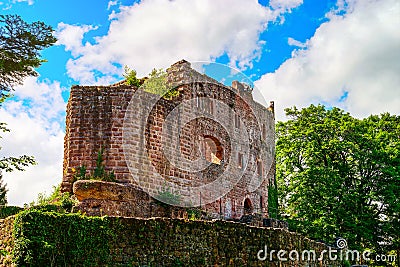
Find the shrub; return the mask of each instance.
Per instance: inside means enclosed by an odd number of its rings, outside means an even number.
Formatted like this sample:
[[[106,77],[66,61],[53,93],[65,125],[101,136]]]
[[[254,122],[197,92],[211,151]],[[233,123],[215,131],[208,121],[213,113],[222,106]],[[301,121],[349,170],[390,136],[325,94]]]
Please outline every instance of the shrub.
[[[149,79],[145,80],[145,81],[142,86],[143,90],[150,93],[159,95],[163,97],[165,99],[172,99],[175,97],[179,96],[179,91],[178,91],[174,88],[173,88],[168,84],[167,77],[167,73],[162,69],[156,70],[158,69],[153,69],[151,73],[149,75]]]
[[[73,207],[77,202],[74,196],[72,196],[67,192],[61,193],[61,185],[53,186],[53,192],[48,196],[44,193],[39,193],[36,202],[34,201],[28,205],[29,209],[35,210],[46,211],[55,211],[63,213],[64,212],[71,212]]]
[[[127,66],[124,66],[124,73],[123,75],[126,81],[124,82],[128,85],[130,85],[138,87],[142,84],[141,80],[136,77],[137,73],[135,70],[131,69]]]
[[[15,206],[3,206],[1,207],[0,208],[0,219],[4,219],[5,218],[16,214],[23,210],[23,208]]]
[[[116,182],[115,175],[112,171],[110,172],[106,171],[105,169],[103,156],[104,152],[104,148],[102,147],[98,152],[96,162],[96,166],[92,173],[91,174],[87,174],[87,169],[85,165],[83,165],[75,169],[74,177],[74,181],[81,180],[97,180],[101,181]]]

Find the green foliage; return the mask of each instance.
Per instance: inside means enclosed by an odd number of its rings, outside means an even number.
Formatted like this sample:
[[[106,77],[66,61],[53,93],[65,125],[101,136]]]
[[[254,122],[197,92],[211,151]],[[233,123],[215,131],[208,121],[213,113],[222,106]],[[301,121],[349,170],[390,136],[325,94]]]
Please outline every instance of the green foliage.
[[[178,91],[170,86],[167,81],[167,73],[162,69],[153,69],[151,73],[149,74],[149,78],[146,80],[142,86],[143,90],[150,93],[159,95],[166,99],[172,99],[175,97],[179,96],[179,91]]]
[[[104,160],[103,158],[104,148],[101,148],[98,153],[96,163],[96,167],[93,172],[93,180],[99,180],[113,182],[115,181],[115,176],[113,172],[108,172],[105,170],[103,162]]]
[[[13,90],[14,86],[22,84],[24,79],[29,76],[36,76],[39,74],[33,69],[40,66],[45,60],[41,59],[40,55],[40,51],[50,46],[56,42],[56,38],[52,35],[53,31],[51,27],[46,25],[42,22],[36,22],[29,24],[22,20],[20,16],[16,15],[0,15],[0,108],[5,99],[11,96],[8,91]],[[0,173],[2,169],[8,172],[15,170],[24,170],[25,167],[36,164],[34,157],[24,155],[19,157],[4,157],[0,158]],[[0,176],[0,205],[7,204],[5,185],[2,185]],[[6,128],[6,124],[0,122],[0,132],[9,132],[9,128]]]
[[[13,232],[14,239],[13,260],[16,266],[179,266],[213,266],[217,265],[236,266],[259,266],[260,262],[251,248],[258,250],[265,245],[269,247],[284,248],[288,246],[298,251],[317,248],[325,248],[295,233],[284,232],[272,229],[249,227],[245,225],[222,221],[207,222],[201,221],[189,221],[160,218],[145,219],[108,217],[88,217],[78,214],[62,214],[32,210],[20,212],[15,218]]]
[[[175,194],[168,186],[168,188],[164,185],[161,191],[159,191],[156,197],[156,198],[160,203],[161,205],[168,206],[170,205],[175,206],[179,205],[181,201],[181,197],[179,194]]]
[[[269,217],[272,218],[278,218],[278,193],[277,188],[271,185],[271,186],[268,187],[268,207]]]
[[[94,217],[87,217],[77,214],[61,214],[53,212],[46,212],[35,210],[27,210],[18,214],[14,224],[14,230],[15,246],[13,252],[13,259],[16,266],[104,266],[110,263],[110,244],[113,239],[113,234],[104,218]]]
[[[104,148],[102,147],[98,152],[96,162],[96,166],[92,173],[90,174],[86,174],[87,170],[86,166],[83,165],[79,167],[75,171],[74,176],[74,180],[97,180],[102,181],[115,182],[116,181],[114,172],[109,172],[105,170],[103,155],[104,153]]]
[[[0,206],[0,219],[4,219],[5,218],[16,214],[23,210],[23,208],[15,206]]]
[[[0,97],[12,89],[15,85],[22,84],[24,78],[30,76],[36,76],[39,74],[33,69],[40,66],[46,60],[40,59],[40,51],[50,46],[56,42],[56,39],[53,35],[53,29],[49,26],[41,22],[26,23],[19,15],[0,15]]]
[[[84,165],[81,166],[76,169],[73,168],[73,173],[74,181],[81,180],[85,180],[87,176],[86,174],[87,170],[86,166]]]
[[[74,196],[72,196],[67,192],[61,193],[61,183],[57,186],[53,186],[53,192],[48,195],[44,193],[39,193],[36,202],[29,203],[30,208],[33,209],[44,211],[71,212],[72,208],[77,202]]]
[[[7,203],[7,199],[6,195],[8,190],[6,189],[6,185],[4,184],[3,183],[1,169],[0,172],[0,207],[3,206],[5,206]]]
[[[354,118],[337,108],[327,109],[323,106],[312,106],[299,110],[295,108],[285,110],[290,120],[278,123],[276,128],[277,136],[277,177],[282,210],[288,215],[291,228],[314,238],[333,243],[335,237],[340,236],[346,239],[352,249],[370,248],[376,251],[388,250],[400,246],[400,225],[399,221],[400,203],[400,117],[385,113],[379,116],[374,115],[362,120]],[[384,247],[379,244],[383,241],[391,245]]]
[[[126,81],[124,82],[128,85],[130,85],[138,87],[142,84],[141,80],[136,77],[137,73],[135,70],[131,69],[127,66],[124,66],[124,73],[123,75]]]
[[[31,156],[23,155],[24,156],[16,157],[3,157],[0,161],[0,170],[2,169],[6,171],[6,172],[10,172],[16,170],[21,171],[25,170],[25,167],[27,167],[31,165],[36,165],[37,163],[34,158],[35,157]]]
[[[202,215],[201,210],[200,208],[190,208],[186,210],[188,217],[189,220],[197,220],[201,219]]]

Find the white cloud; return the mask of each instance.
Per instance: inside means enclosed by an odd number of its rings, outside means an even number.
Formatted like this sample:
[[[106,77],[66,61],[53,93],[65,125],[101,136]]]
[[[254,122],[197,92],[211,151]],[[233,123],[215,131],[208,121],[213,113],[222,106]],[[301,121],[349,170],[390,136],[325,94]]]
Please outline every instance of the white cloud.
[[[345,109],[355,116],[362,117],[387,111],[396,114],[400,114],[400,51],[400,32],[398,28],[400,20],[400,3],[396,0],[375,0],[363,1],[352,1],[346,5],[342,3],[339,8],[347,7],[347,14],[340,16],[330,12],[328,16],[330,20],[319,27],[314,35],[306,44],[305,49],[296,50],[290,59],[283,63],[275,72],[264,75],[255,83],[263,92],[268,99],[275,99],[278,120],[284,118],[284,108],[293,106],[304,107],[312,103],[323,103],[327,105],[338,106]],[[347,91],[347,97],[341,99]]]
[[[270,0],[269,3],[270,6],[274,9],[282,10],[291,12],[290,11],[290,10],[299,6],[303,3],[303,0]]]
[[[3,178],[6,183],[9,190],[8,197],[9,204],[14,205],[22,205],[36,199],[37,194],[44,191],[51,192],[52,186],[61,182],[62,176],[63,142],[64,132],[59,123],[64,124],[65,112],[65,103],[62,98],[61,94],[63,90],[58,82],[48,82],[50,81],[39,82],[34,78],[27,78],[23,86],[16,88],[15,94],[15,98],[7,100],[0,109],[0,117],[2,122],[6,122],[11,132],[2,134],[1,144],[0,157],[7,156],[34,155],[39,165],[29,167],[23,172],[16,171],[9,173],[3,173]]]
[[[33,5],[34,4],[34,0],[9,0],[5,2],[1,1],[0,2],[0,6],[4,5],[6,6],[1,9],[3,10],[7,10],[11,9],[13,5],[17,3],[21,3],[25,2],[29,5]]]
[[[108,2],[107,10],[110,10],[110,8],[118,4],[118,1],[116,0],[115,1],[111,0]]]
[[[293,38],[289,37],[288,40],[288,44],[292,46],[296,46],[301,48],[305,48],[307,45],[304,43],[299,42],[301,41],[296,40]]]
[[[11,1],[13,4],[23,2],[27,2],[29,6],[30,5],[33,5],[34,4],[34,0],[13,0]]]
[[[82,44],[83,40],[84,34],[92,30],[96,30],[98,28],[93,26],[87,25],[80,26],[76,25],[71,25],[60,22],[58,25],[54,35],[57,39],[56,44],[61,45],[65,45],[65,50],[72,52],[72,56],[76,57],[84,52],[86,48],[91,46],[88,42],[84,45]]]
[[[81,30],[73,28],[78,38],[64,38],[64,34],[69,35],[66,24],[59,24],[59,44],[65,45],[75,58],[70,60],[67,65],[69,76],[81,83],[87,84],[96,82],[95,71],[107,75],[119,75],[123,71],[114,64],[128,65],[137,70],[138,75],[147,75],[153,67],[165,67],[183,58],[192,61],[200,60],[209,61],[227,53],[232,65],[242,69],[252,65],[252,60],[259,58],[264,42],[259,40],[260,33],[266,29],[267,23],[276,19],[281,13],[262,6],[257,1],[227,0],[220,1],[206,0],[195,0],[191,1],[181,0],[170,1],[162,0],[146,0],[131,6],[122,6],[119,13],[112,13],[110,18],[111,22],[107,35],[96,38],[97,43],[92,45],[88,44],[82,45],[82,34],[87,31],[89,26],[80,26]],[[288,6],[295,6],[294,2]]]

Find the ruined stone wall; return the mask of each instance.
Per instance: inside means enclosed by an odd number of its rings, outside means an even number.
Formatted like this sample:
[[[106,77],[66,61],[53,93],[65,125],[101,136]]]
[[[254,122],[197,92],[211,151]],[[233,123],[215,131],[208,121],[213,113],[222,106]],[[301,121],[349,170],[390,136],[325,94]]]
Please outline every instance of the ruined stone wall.
[[[122,148],[122,127],[125,114],[126,108],[136,88],[129,86],[120,85],[115,87],[93,86],[72,86],[70,96],[67,107],[66,126],[66,132],[64,142],[64,157],[63,168],[64,172],[62,186],[63,191],[72,192],[72,188],[73,176],[79,166],[86,166],[89,172],[95,168],[97,155],[101,147],[105,147],[104,162],[107,170],[112,170],[115,174],[119,182],[127,182],[131,181],[129,171],[124,160]]]
[[[218,220],[214,221],[192,221],[164,218],[141,219],[135,218],[100,217],[88,217],[76,214],[60,214],[49,212],[29,211],[18,215],[15,224],[10,221],[9,228],[6,233],[0,230],[0,238],[7,237],[14,233],[12,260],[16,262],[15,266],[205,266],[268,266],[272,267],[307,266],[317,267],[334,266],[341,266],[338,262],[327,260],[328,253],[323,254],[324,260],[319,260],[323,250],[329,249],[326,245],[311,240],[301,235],[280,229],[251,227],[244,224]],[[303,250],[315,250],[315,256],[310,256],[310,261],[302,260],[301,256]],[[280,257],[288,260],[278,260],[278,250],[286,251],[279,253]],[[297,251],[297,259],[292,250]]]
[[[227,87],[206,76],[191,69],[188,62],[182,61],[173,65],[167,71],[169,81],[180,94],[171,101],[133,87],[121,84],[107,87],[91,86],[75,86],[71,88],[71,94],[67,110],[64,162],[64,172],[62,190],[71,192],[74,173],[79,166],[85,165],[90,173],[95,167],[97,154],[101,147],[105,147],[104,162],[107,170],[115,172],[117,182],[136,184],[155,195],[163,190],[166,181],[173,183],[171,191],[177,191],[192,203],[209,203],[202,207],[209,212],[229,218],[237,218],[244,214],[245,199],[250,203],[252,212],[267,213],[268,186],[273,184],[275,171],[273,166],[266,166],[265,162],[273,157],[274,147],[274,117],[272,111],[253,101],[251,93],[240,83],[236,82],[231,87]],[[190,189],[209,184],[225,173],[230,166],[233,174],[225,178],[220,184],[216,184],[215,188],[228,187],[225,183],[234,177],[241,177],[239,181],[232,181],[234,188],[214,201],[206,201],[219,193],[212,188],[203,194],[195,193]],[[205,139],[216,145],[214,159],[221,161],[217,164],[213,163],[199,171],[191,171],[196,167],[192,162],[211,149]],[[189,113],[196,115],[197,119],[190,119]],[[189,161],[181,163],[181,155]],[[241,136],[251,136],[251,142]],[[183,164],[177,167],[173,160]],[[179,140],[178,145],[173,146],[175,140]],[[168,145],[171,153],[166,153]],[[245,166],[239,166],[241,160]],[[237,125],[238,117],[241,121]],[[105,205],[103,209],[110,209]],[[139,178],[141,183],[137,184]]]
[[[12,216],[4,219],[0,219],[0,267],[13,266],[12,261],[12,252],[14,245],[14,240],[12,231],[14,226],[14,216]]]

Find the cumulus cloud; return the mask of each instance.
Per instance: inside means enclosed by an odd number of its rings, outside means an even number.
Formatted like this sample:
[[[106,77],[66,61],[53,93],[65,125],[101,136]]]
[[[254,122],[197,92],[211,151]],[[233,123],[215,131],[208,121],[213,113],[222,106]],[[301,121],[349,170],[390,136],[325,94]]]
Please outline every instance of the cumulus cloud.
[[[261,77],[255,84],[262,89],[266,97],[276,101],[277,119],[284,119],[284,108],[293,106],[304,107],[312,103],[322,103],[328,106],[338,106],[345,109],[355,116],[362,117],[387,111],[396,114],[400,114],[400,74],[400,33],[398,29],[400,14],[400,3],[396,0],[371,0],[369,1],[349,1],[345,4],[341,3],[340,9],[346,8],[347,13],[342,15],[336,10],[327,14],[329,20],[318,28],[313,37],[307,41],[305,48],[295,50],[290,58],[285,62],[273,73],[269,73]]]
[[[65,49],[68,51],[71,51],[73,57],[76,57],[84,52],[90,45],[90,43],[83,44],[84,34],[92,30],[98,29],[97,27],[89,25],[77,26],[79,25],[70,25],[62,22],[58,24],[58,25],[54,35],[57,39],[56,45],[65,45]]]
[[[74,57],[67,63],[68,75],[81,83],[87,84],[96,82],[96,72],[105,75],[116,75],[121,74],[121,65],[128,65],[136,69],[139,75],[147,75],[154,66],[165,67],[183,58],[192,61],[200,60],[211,61],[218,57],[226,54],[230,60],[230,64],[241,69],[251,67],[252,61],[258,58],[265,43],[259,40],[260,33],[266,29],[268,22],[275,20],[281,13],[262,6],[257,1],[227,0],[222,1],[204,0],[195,0],[191,1],[181,0],[170,1],[162,0],[148,0],[129,6],[121,6],[118,13],[112,13],[110,26],[107,35],[95,38],[95,44],[82,44],[81,34],[87,32],[89,26],[75,26],[60,24],[58,33],[59,43],[65,45],[66,50],[70,51]],[[79,38],[64,38],[64,35],[73,35],[67,31],[68,26]],[[301,1],[293,1],[286,7],[292,7],[301,3]]]
[[[16,88],[15,97],[6,101],[0,109],[0,115],[1,121],[6,123],[11,132],[2,134],[1,144],[0,157],[6,156],[34,155],[39,165],[29,167],[23,172],[16,171],[9,173],[3,173],[3,178],[7,184],[9,190],[8,197],[9,204],[14,205],[22,205],[36,199],[37,194],[44,191],[49,193],[54,185],[60,183],[62,176],[63,143],[64,131],[60,124],[64,124],[65,112],[65,103],[61,94],[66,89],[62,88],[58,82],[54,82],[46,81],[40,82],[35,78],[28,78],[25,82],[23,86]]]

